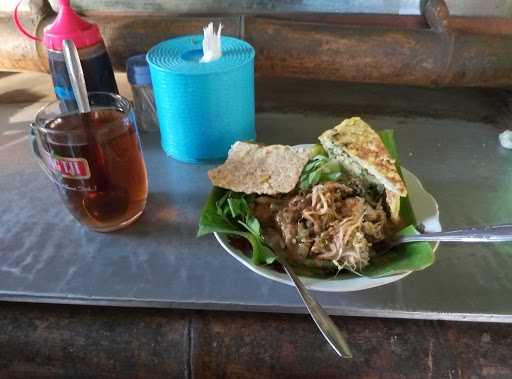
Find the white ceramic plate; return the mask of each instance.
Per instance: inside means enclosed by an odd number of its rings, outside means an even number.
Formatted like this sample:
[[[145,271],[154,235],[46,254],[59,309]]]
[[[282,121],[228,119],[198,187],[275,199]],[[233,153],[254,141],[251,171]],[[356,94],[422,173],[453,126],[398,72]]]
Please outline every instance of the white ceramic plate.
[[[422,223],[425,227],[425,232],[436,232],[441,231],[441,226],[439,220],[439,214],[438,205],[435,199],[425,190],[417,177],[409,171],[402,167],[403,176],[407,187],[413,210],[417,219],[418,223]],[[312,290],[328,292],[345,292],[362,290],[380,286],[397,281],[410,274],[413,271],[409,271],[400,274],[377,278],[358,277],[346,279],[333,278],[323,279],[319,278],[301,277],[301,279],[308,289]],[[215,233],[214,234],[218,241],[225,250],[240,262],[254,272],[262,276],[275,281],[293,286],[286,273],[282,273],[265,266],[257,266],[241,251],[230,245],[229,240],[226,235]],[[439,243],[433,243],[432,246],[435,253]]]

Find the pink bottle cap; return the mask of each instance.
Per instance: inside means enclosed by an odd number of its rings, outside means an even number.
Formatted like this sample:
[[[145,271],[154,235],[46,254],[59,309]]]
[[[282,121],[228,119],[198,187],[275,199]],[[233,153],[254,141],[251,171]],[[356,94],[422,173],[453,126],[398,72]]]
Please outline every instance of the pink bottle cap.
[[[59,0],[60,8],[56,18],[52,24],[45,27],[43,37],[43,43],[48,49],[61,51],[63,48],[61,43],[65,40],[72,40],[77,48],[82,48],[94,45],[103,40],[96,24],[89,23],[82,18],[71,8],[69,0]]]

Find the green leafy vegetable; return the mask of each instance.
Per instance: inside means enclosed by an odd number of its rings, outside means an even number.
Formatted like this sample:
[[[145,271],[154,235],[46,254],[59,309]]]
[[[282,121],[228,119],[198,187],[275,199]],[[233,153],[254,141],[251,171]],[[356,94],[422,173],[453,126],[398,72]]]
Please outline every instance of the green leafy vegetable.
[[[361,272],[362,276],[373,277],[379,277],[402,273],[409,271],[416,271],[421,270],[431,265],[434,261],[434,256],[431,245],[427,242],[416,242],[397,246],[392,250],[384,254],[372,257],[369,265],[364,268]],[[402,230],[399,234],[408,235],[417,234],[416,229],[411,225]]]
[[[271,249],[265,245],[261,232],[261,227],[259,222],[251,213],[250,204],[251,200],[250,196],[214,187],[205,205],[201,214],[197,236],[201,236],[210,233],[216,232],[240,236],[248,240],[252,248],[252,262],[258,265],[271,263],[276,259]]]
[[[386,129],[378,132],[379,136],[386,147],[388,151],[391,156],[395,161],[395,166],[399,174],[403,180],[403,176],[400,163],[395,141],[394,136],[394,131],[390,129]],[[409,196],[401,197],[400,208],[400,215],[405,225],[416,225],[416,221],[410,200]]]
[[[325,150],[322,145],[317,143],[316,145],[315,143],[311,149],[310,156],[312,157],[320,155],[327,157],[328,157],[328,153]]]
[[[304,168],[299,181],[299,190],[306,190],[320,183],[323,183],[329,181],[338,181],[342,176],[342,167],[339,161],[330,159],[324,155],[316,155],[311,159]]]

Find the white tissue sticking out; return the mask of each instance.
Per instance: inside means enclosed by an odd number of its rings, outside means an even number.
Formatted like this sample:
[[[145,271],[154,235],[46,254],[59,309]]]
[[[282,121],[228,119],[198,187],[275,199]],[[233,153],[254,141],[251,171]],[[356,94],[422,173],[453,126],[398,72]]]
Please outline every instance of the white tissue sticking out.
[[[512,131],[510,130],[506,130],[499,135],[499,139],[501,146],[507,149],[512,149]]]
[[[203,28],[204,34],[204,38],[202,43],[203,51],[203,56],[200,60],[201,63],[205,63],[214,61],[218,59],[222,56],[221,47],[221,35],[222,25],[220,23],[216,34],[213,28],[213,23],[209,23],[207,27]]]

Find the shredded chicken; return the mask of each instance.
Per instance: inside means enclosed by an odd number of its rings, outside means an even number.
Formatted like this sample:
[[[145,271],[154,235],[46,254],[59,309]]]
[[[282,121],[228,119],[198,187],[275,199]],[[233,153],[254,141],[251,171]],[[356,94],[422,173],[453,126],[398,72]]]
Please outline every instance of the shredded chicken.
[[[284,239],[285,244],[289,253],[294,254],[297,248],[297,243],[305,243],[300,237],[303,235],[298,236],[300,221],[302,217],[302,211],[311,205],[312,198],[311,194],[305,195],[307,196],[299,195],[292,198],[285,207],[278,211],[275,217],[276,222],[280,229]]]
[[[296,195],[288,199],[281,199],[279,204],[272,212],[275,224],[268,226],[280,230],[283,240],[278,244],[285,247],[290,258],[301,261],[306,258],[331,261],[340,269],[346,269],[354,271],[360,270],[368,264],[370,249],[373,243],[382,241],[386,234],[385,230],[388,218],[380,202],[372,206],[361,194],[359,190],[337,182],[327,182],[313,187],[309,193]],[[265,214],[264,221],[269,222],[269,215]]]

